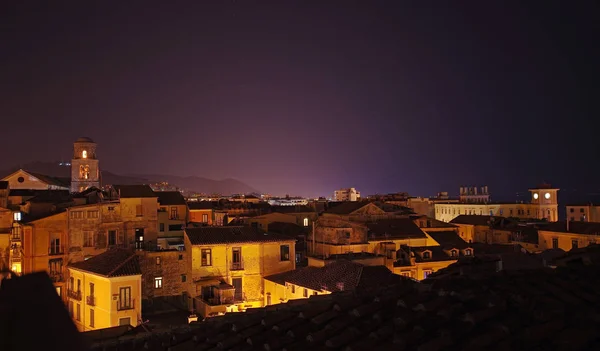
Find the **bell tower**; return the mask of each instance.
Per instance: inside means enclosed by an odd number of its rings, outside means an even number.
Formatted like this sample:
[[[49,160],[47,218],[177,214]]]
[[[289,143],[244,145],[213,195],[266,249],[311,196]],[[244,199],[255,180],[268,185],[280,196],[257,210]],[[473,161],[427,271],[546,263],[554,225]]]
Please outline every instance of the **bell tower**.
[[[533,205],[532,209],[537,219],[545,219],[552,222],[558,221],[558,203],[557,194],[560,189],[554,188],[549,184],[543,184],[535,188],[529,190],[531,193],[531,204]]]
[[[96,156],[96,150],[97,144],[92,139],[85,137],[80,137],[74,143],[74,151],[71,163],[71,192],[80,192],[92,187],[100,188],[99,162]]]

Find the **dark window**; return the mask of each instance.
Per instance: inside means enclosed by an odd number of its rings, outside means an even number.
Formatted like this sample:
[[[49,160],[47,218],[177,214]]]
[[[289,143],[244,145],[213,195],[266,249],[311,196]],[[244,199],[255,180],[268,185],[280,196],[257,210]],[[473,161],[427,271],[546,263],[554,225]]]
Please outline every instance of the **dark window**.
[[[178,219],[178,212],[177,207],[171,207],[171,212],[170,219]]]
[[[180,254],[178,257],[178,260],[183,260],[183,255]]]
[[[350,239],[351,234],[349,233],[351,232],[346,232],[345,235],[346,235],[346,239]]]
[[[576,240],[572,240],[572,249],[577,249],[578,247],[578,241]]]
[[[295,285],[291,285],[291,291],[294,295],[295,293]]]
[[[558,239],[559,238],[553,238],[552,241],[552,248],[556,249],[559,248]]]
[[[211,249],[202,249],[201,252],[201,266],[211,266],[212,264],[212,262]]]
[[[131,293],[131,288],[129,287],[121,287],[119,291],[119,309],[121,310],[128,309],[132,308]]]
[[[25,179],[23,178],[25,177],[18,177],[17,180],[19,183],[23,183]]]
[[[135,235],[136,249],[143,249],[144,247],[144,228],[136,228],[135,231]]]
[[[574,208],[570,208],[570,212],[573,213],[574,212]]]
[[[182,274],[181,277],[181,282],[185,283],[187,280],[187,276],[184,274]]]
[[[232,285],[233,285],[235,289],[234,296],[235,301],[243,301],[242,282],[242,278],[232,278]]]
[[[90,317],[89,316],[90,320],[90,327],[94,327],[94,316],[95,318],[94,314],[94,310],[92,309],[90,309],[90,315],[89,313]]]
[[[68,307],[69,314],[72,319],[73,317],[73,301],[69,300]]]
[[[584,213],[584,209],[582,208],[580,208],[580,213]]]
[[[272,301],[271,300],[271,296],[269,293],[267,296],[267,305],[271,305]]]
[[[111,245],[116,245],[117,243],[117,231],[115,230],[109,230],[108,233],[108,244]]]
[[[164,232],[165,230],[165,225],[164,223],[160,223],[159,225],[160,229],[159,228],[160,232]]]
[[[465,252],[465,256],[471,256],[472,254],[472,250],[470,249],[466,249]]]
[[[181,231],[182,229],[182,224],[172,224],[174,225],[169,225],[169,231]]]
[[[93,297],[94,295],[95,288],[94,283],[89,283],[89,296]]]
[[[237,247],[236,248],[232,248],[232,262],[235,263],[240,263],[241,261],[241,248]]]
[[[308,297],[308,290],[305,288],[304,287],[303,293],[303,297]]]
[[[76,320],[79,321],[81,320],[81,306],[82,305],[78,304],[76,306]]]
[[[119,321],[119,325],[122,326],[127,326],[131,324],[131,320],[130,317],[126,317],[124,318],[120,318]]]
[[[50,245],[49,254],[54,255],[63,253],[62,252],[60,242],[60,238],[54,238],[53,240],[52,238]]]
[[[289,245],[281,245],[280,248],[280,260],[283,261],[289,261],[290,259],[290,249]]]
[[[424,252],[423,254],[423,258],[425,259],[429,259],[431,256],[430,252]]]

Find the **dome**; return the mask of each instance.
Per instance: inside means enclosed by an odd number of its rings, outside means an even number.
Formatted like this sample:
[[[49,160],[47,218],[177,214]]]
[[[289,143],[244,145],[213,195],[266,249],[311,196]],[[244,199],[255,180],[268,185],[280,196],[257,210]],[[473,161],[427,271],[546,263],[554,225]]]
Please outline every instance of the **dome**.
[[[91,138],[87,137],[81,137],[79,138],[74,142],[79,143],[94,143],[94,142]]]

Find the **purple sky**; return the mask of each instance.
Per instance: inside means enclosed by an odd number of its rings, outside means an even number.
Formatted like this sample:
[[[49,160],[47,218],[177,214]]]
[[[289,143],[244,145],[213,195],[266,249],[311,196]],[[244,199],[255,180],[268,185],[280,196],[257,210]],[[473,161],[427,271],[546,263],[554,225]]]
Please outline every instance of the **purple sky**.
[[[87,135],[98,142],[101,168],[117,173],[150,173],[203,176],[216,179],[234,177],[267,192],[328,196],[335,188],[353,186],[365,193],[405,191],[424,196],[443,190],[457,192],[459,185],[489,185],[491,193],[514,193],[545,180],[564,188],[596,183],[599,175],[596,121],[599,114],[600,12],[598,2],[582,1],[570,2],[541,1],[537,3],[476,1],[451,8],[449,3],[410,1],[191,1],[185,2],[144,1],[115,4],[79,2],[15,2],[0,9],[0,109],[4,134],[0,141],[3,168],[28,161],[70,159],[72,140]]]

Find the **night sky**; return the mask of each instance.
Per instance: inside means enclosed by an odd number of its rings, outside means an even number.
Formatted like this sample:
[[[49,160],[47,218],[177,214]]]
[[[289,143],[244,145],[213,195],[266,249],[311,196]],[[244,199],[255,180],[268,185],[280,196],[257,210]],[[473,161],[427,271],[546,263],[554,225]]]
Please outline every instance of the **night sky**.
[[[600,177],[598,134],[600,111],[600,3],[584,0],[555,2],[489,1],[458,2],[424,1],[193,1],[63,2],[14,1],[0,5],[0,107],[3,135],[0,141],[3,168],[26,162],[70,159],[73,139],[87,135],[99,143],[100,167],[118,174],[153,173],[239,179],[260,190],[277,194],[330,195],[336,188],[354,186],[364,193],[407,191],[415,195],[430,195],[443,190],[457,193],[460,185],[488,185],[495,197],[510,196],[544,181],[565,189],[595,185]]]

